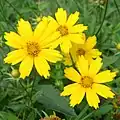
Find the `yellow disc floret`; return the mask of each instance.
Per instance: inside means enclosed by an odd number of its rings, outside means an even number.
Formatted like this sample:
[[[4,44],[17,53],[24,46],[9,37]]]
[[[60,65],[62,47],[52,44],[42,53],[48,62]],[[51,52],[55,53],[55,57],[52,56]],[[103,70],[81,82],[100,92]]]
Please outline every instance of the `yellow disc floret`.
[[[93,79],[88,76],[85,76],[81,78],[81,85],[85,88],[89,88],[90,87],[91,88],[93,83]]]
[[[62,36],[69,34],[68,33],[68,28],[65,26],[60,25],[57,30],[59,31]]]
[[[76,50],[76,54],[82,56],[80,55],[85,55],[85,50],[81,48],[80,49],[79,48],[77,52]]]
[[[27,42],[27,50],[28,54],[35,57],[38,56],[38,55],[40,51],[40,47],[38,43],[36,42],[29,42],[31,41]]]

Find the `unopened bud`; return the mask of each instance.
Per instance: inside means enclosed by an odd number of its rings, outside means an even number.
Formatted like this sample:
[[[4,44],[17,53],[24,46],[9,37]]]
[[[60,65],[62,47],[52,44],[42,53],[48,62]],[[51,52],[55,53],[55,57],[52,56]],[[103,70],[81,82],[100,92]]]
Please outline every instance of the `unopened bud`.
[[[117,49],[120,50],[120,44],[119,42],[116,46]]]
[[[11,75],[15,78],[19,77],[20,73],[18,69],[13,69],[11,73]]]

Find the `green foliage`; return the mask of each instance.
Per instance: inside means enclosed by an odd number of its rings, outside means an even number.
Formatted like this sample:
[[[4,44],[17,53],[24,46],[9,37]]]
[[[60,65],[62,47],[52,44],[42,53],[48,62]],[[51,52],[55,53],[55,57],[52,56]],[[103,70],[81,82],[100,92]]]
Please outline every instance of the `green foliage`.
[[[32,23],[33,27],[39,22],[35,19],[44,15],[46,16],[51,15],[53,16],[59,6],[60,7],[65,8],[68,12],[69,15],[71,12],[80,11],[80,18],[79,22],[88,26],[88,31],[86,31],[87,36],[91,36],[95,34],[97,37],[97,43],[96,47],[100,49],[101,52],[103,52],[103,69],[109,69],[113,71],[118,68],[118,73],[116,79],[108,85],[113,89],[118,97],[120,94],[120,50],[116,49],[116,45],[120,42],[120,0],[116,0],[116,5],[114,0],[108,0],[108,6],[106,3],[102,4],[99,2],[94,2],[100,0],[0,0],[0,60],[0,120],[38,120],[44,116],[43,111],[49,116],[53,114],[53,111],[60,117],[64,120],[74,120],[78,118],[78,114],[82,112],[82,109],[80,109],[85,107],[86,102],[85,100],[79,105],[74,108],[70,107],[68,98],[62,97],[60,96],[61,90],[63,90],[64,85],[68,84],[67,80],[64,76],[64,71],[63,73],[64,65],[61,63],[57,63],[54,65],[52,65],[51,76],[49,79],[45,80],[36,73],[32,73],[30,77],[25,80],[24,81],[18,78],[14,78],[11,74],[13,68],[18,69],[18,65],[12,67],[9,65],[5,64],[3,60],[6,55],[10,50],[5,44],[4,32],[16,31],[17,21],[21,18],[28,20]],[[98,110],[94,110],[91,108],[87,109],[84,114],[80,120],[114,120],[114,114],[120,114],[119,102],[120,100],[116,98],[112,99],[105,100],[101,98],[102,102]],[[105,9],[107,11],[105,14]]]
[[[39,85],[37,89],[36,87],[37,91],[37,93],[36,93],[34,97],[33,95],[33,99],[35,99],[40,103],[42,103],[45,107],[47,109],[52,109],[52,110],[60,112],[67,115],[74,116],[76,115],[74,111],[75,110],[71,108],[68,103],[69,103],[69,101],[63,97],[60,97],[60,92],[51,85]]]

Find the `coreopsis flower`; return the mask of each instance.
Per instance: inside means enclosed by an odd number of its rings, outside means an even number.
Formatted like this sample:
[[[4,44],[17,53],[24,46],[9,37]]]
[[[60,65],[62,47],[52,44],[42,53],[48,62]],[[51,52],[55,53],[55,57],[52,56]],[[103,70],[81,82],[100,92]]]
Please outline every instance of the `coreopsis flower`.
[[[82,24],[76,24],[77,20],[78,22],[79,16],[79,12],[74,12],[76,13],[72,14],[67,18],[67,14],[66,10],[63,10],[63,8],[58,8],[58,10],[55,14],[56,21],[54,18],[53,18],[49,16],[50,20],[53,21],[53,26],[57,32],[58,31],[59,31],[61,35],[53,45],[52,43],[52,47],[57,47],[60,43],[60,46],[61,50],[65,53],[69,53],[69,49],[72,47],[72,43],[82,44],[84,43],[84,39],[82,39],[83,35],[82,32],[86,30],[87,30],[87,26],[85,26]]]
[[[85,41],[85,43],[83,44],[73,44],[72,49],[71,47],[70,51],[71,57],[70,56],[69,54],[66,54],[65,57],[65,64],[67,65],[71,65],[72,61],[71,63],[71,58],[72,57],[74,63],[76,63],[76,61],[77,61],[79,56],[83,55],[88,61],[90,64],[92,60],[98,57],[102,54],[99,50],[94,48],[97,42],[96,40],[96,36],[92,36],[87,38],[87,41],[86,38],[85,34],[83,34],[83,38]]]
[[[99,72],[100,69],[103,63],[101,62],[101,58],[96,58],[96,60],[93,60],[91,64],[88,64],[88,60],[87,60],[82,56],[80,57],[79,58],[77,64],[78,71],[76,71],[73,67],[67,68],[63,71],[65,72],[65,77],[74,82],[76,82],[75,83],[68,85],[64,87],[64,91],[61,94],[61,96],[69,96],[70,94],[70,104],[71,106],[75,106],[75,105],[80,103],[86,94],[87,103],[88,101],[89,106],[93,106],[96,110],[99,106],[98,105],[99,102],[100,104],[100,100],[98,96],[99,95],[107,99],[108,98],[112,98],[114,97],[114,93],[112,92],[110,88],[102,84],[104,83],[112,81],[116,75],[116,73],[114,72],[110,72],[110,70],[107,70]]]
[[[7,33],[5,33],[5,39],[7,40],[6,44],[10,46],[15,49],[15,50],[9,53],[8,54],[6,58],[4,59],[5,63],[10,63],[13,65],[14,65],[21,62],[19,69],[21,79],[22,78],[24,78],[30,74],[32,70],[32,69],[34,65],[38,73],[46,78],[50,75],[49,73],[50,67],[48,63],[48,61],[54,63],[60,60],[61,60],[62,56],[60,55],[59,51],[51,49],[49,49],[49,44],[50,44],[59,36],[59,32],[55,32],[55,33],[51,35],[52,29],[54,29],[50,26],[52,25],[50,21],[45,17],[43,17],[42,21],[37,25],[34,31],[33,31],[31,26],[29,22],[22,19],[21,18],[19,22],[18,20],[18,25],[17,30],[18,28],[18,33],[13,32]]]
[[[55,112],[53,115],[51,115],[48,117],[41,118],[40,120],[60,120],[62,119],[57,116],[56,116]]]
[[[62,119],[56,116],[51,116],[49,117],[42,118],[39,120],[60,120]]]

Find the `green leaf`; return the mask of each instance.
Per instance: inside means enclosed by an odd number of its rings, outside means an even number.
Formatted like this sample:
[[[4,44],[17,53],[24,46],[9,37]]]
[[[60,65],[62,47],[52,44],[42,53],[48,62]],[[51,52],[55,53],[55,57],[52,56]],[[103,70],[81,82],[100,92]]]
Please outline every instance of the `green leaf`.
[[[111,111],[113,108],[113,106],[111,105],[105,104],[107,105],[102,106],[97,110],[96,111],[94,114],[96,116],[104,115]]]
[[[38,7],[39,11],[43,11],[43,10],[48,8],[49,4],[49,2],[47,2],[43,1],[45,2],[40,2],[40,4],[38,4]]]
[[[7,114],[8,118],[7,116],[8,120],[18,120],[16,116],[14,114],[10,113]]]
[[[60,93],[56,88],[55,90],[54,86],[50,85],[40,85],[37,89],[38,92],[37,92],[35,96],[33,96],[34,100],[36,99],[39,103],[42,103],[45,107],[45,108],[54,110],[62,113],[67,115],[74,116],[76,115],[76,112],[75,114],[74,109],[69,106],[69,102],[68,99],[67,101],[65,97],[61,97],[60,94]]]
[[[113,33],[115,33],[119,31],[120,31],[120,24],[119,22],[113,30]]]
[[[0,120],[18,120],[18,118],[13,114],[9,112],[8,113],[6,112],[0,111]]]
[[[118,55],[114,55],[112,56],[106,57],[108,56],[103,56],[103,68],[107,67],[112,64],[116,62],[119,58],[120,56]]]

